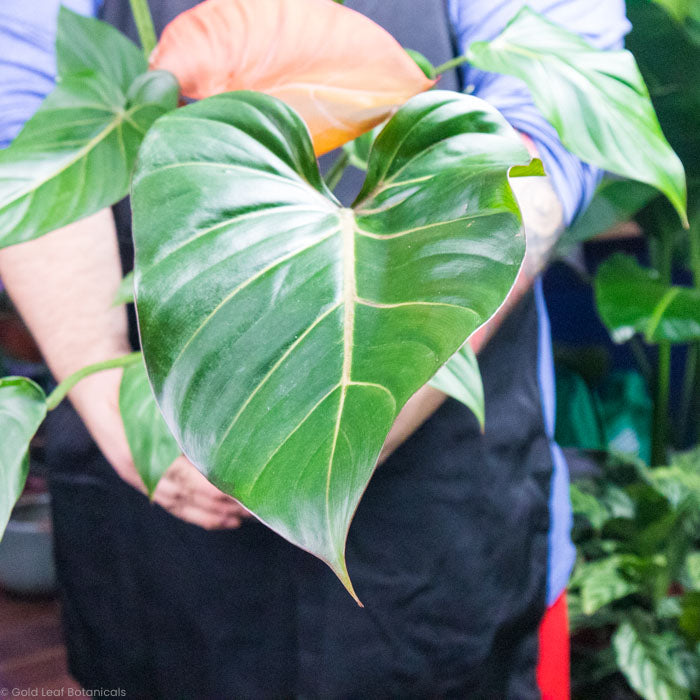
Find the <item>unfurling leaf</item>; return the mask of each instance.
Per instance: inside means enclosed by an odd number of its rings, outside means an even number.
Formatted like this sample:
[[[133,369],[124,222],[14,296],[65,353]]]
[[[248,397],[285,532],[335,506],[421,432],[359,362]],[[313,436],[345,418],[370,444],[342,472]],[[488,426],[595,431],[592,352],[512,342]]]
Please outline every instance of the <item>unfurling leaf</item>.
[[[261,91],[281,99],[298,112],[309,127],[317,155],[328,152],[379,124],[410,97],[428,89],[434,84],[389,33],[360,13],[327,0],[207,0],[174,19],[166,28],[151,58],[152,67],[165,69],[177,75],[184,96],[198,99],[234,90]]]
[[[413,98],[393,116],[373,145],[366,182],[352,209],[342,207],[322,181],[307,130],[298,114],[280,101],[260,93],[236,92],[202,100],[160,119],[144,141],[132,193],[136,255],[136,297],[144,355],[155,396],[169,426],[188,458],[217,486],[232,495],[275,531],[327,562],[351,591],[343,552],[349,525],[389,430],[400,409],[499,307],[515,280],[524,252],[520,213],[507,179],[509,167],[530,161],[518,135],[492,107],[474,97],[435,91]]]
[[[430,385],[466,405],[475,415],[483,432],[485,424],[484,389],[476,356],[468,342],[442,367],[431,381]]]
[[[526,83],[537,106],[556,129],[564,145],[583,160],[613,173],[652,185],[665,194],[686,225],[686,184],[683,166],[664,136],[655,113],[645,84],[632,54],[628,50],[600,52],[580,38],[525,7],[516,16],[499,36],[492,41],[472,43],[467,54],[472,64],[480,69],[516,76]]]
[[[32,381],[23,377],[8,377],[0,379],[0,540],[5,530],[13,507],[23,491],[27,476],[29,463],[28,452],[30,442],[46,415],[46,398],[42,389]]]
[[[165,422],[156,403],[149,383],[144,364],[140,361],[125,368],[120,388],[119,406],[134,464],[151,497],[161,477],[181,452]]]
[[[594,288],[598,313],[611,334],[614,341],[619,343],[626,342],[636,333],[642,333],[649,344],[664,341],[683,343],[700,339],[700,291],[690,288],[663,284],[654,270],[641,267],[634,258],[621,254],[615,254],[600,266],[594,281]]]
[[[57,55],[60,72],[58,84],[10,146],[0,152],[0,248],[32,239],[82,218],[116,202],[126,195],[136,154],[145,133],[156,118],[177,105],[178,86],[173,76],[163,71],[145,73],[147,66],[138,48],[115,29],[97,20],[76,15],[61,7],[58,26]]]

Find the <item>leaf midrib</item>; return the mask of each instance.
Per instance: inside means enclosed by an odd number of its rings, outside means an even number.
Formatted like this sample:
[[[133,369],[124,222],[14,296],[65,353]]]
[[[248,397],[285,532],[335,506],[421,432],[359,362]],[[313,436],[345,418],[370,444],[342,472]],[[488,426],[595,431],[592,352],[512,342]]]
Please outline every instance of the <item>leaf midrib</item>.
[[[46,177],[39,182],[32,180],[30,187],[18,193],[13,193],[10,199],[0,203],[0,209],[3,209],[16,203],[16,202],[29,195],[60,175],[77,163],[91,152],[99,143],[107,138],[111,132],[120,127],[124,121],[128,121],[133,127],[133,123],[130,117],[146,105],[136,105],[128,110],[119,112],[110,111],[115,116],[104,129],[91,139],[70,158],[63,166]]]
[[[343,363],[340,384],[341,393],[327,470],[325,500],[326,521],[328,529],[329,543],[333,543],[334,539],[331,528],[330,505],[330,491],[333,466],[348,386],[351,382],[355,310],[355,306],[357,299],[357,287],[355,271],[355,219],[353,210],[345,208],[339,212],[339,221],[342,241],[343,257],[343,291],[342,295],[344,307],[343,334]]]

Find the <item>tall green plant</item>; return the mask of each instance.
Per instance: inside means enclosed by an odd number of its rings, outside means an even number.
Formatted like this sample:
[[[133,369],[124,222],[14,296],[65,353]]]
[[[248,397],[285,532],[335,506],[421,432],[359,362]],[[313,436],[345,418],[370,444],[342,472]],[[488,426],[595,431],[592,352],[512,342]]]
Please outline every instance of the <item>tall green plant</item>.
[[[464,342],[501,305],[516,277],[524,252],[520,213],[508,177],[542,174],[540,161],[532,161],[517,135],[496,110],[474,97],[437,91],[406,98],[433,85],[383,30],[330,2],[322,11],[333,15],[342,45],[352,54],[355,39],[379,57],[365,77],[378,111],[369,121],[357,93],[357,63],[328,64],[328,95],[347,98],[347,125],[328,133],[322,92],[299,88],[295,66],[290,68],[289,87],[277,79],[273,90],[299,107],[302,115],[273,96],[247,91],[214,95],[176,111],[173,77],[163,71],[147,72],[143,53],[109,26],[61,10],[57,48],[60,83],[12,146],[0,154],[0,246],[28,240],[113,203],[123,196],[138,152],[138,167],[133,183],[136,300],[147,375],[169,430],[200,470],[283,536],[325,560],[352,591],[343,555],[346,532],[393,420],[406,400],[450,362],[435,381],[483,414],[483,396],[473,357]],[[530,80],[535,99],[572,150],[596,165],[649,182],[666,194],[684,220],[685,183],[681,166],[662,134],[632,56],[624,51],[602,55],[576,37],[525,9],[493,43],[472,45],[467,58],[483,69],[513,73]],[[135,464],[151,490],[176,449],[165,429],[136,354],[110,364],[132,365],[124,375],[121,402]],[[325,144],[366,131],[395,107],[378,85],[396,78],[404,102],[370,145],[354,154],[367,162],[367,181],[352,208],[342,208],[320,176],[311,142]],[[199,51],[212,51],[212,41],[231,41],[216,23],[196,22],[189,14],[154,52],[155,60],[183,73],[189,94],[206,94],[221,76],[204,75],[178,45],[189,20]],[[65,381],[51,398],[20,402],[0,393],[0,413],[28,415],[0,466],[13,485],[3,506],[9,509],[23,480],[22,463],[36,418],[94,366]],[[558,101],[528,77],[532,71],[558,87]],[[265,36],[269,62],[284,48],[275,36]],[[279,4],[287,12],[303,12],[303,0]],[[147,52],[148,21],[142,16],[139,21]],[[354,90],[337,89],[332,80],[350,81]],[[228,81],[240,78],[214,61]],[[357,35],[343,31],[343,18],[352,23]],[[251,37],[263,31],[253,22]],[[388,69],[400,64],[399,77]]]
[[[594,283],[599,314],[616,342],[626,342],[636,333],[641,333],[648,344],[656,347],[655,410],[653,437],[653,463],[662,464],[667,460],[669,444],[700,437],[700,413],[691,422],[694,397],[700,395],[700,194],[700,139],[697,127],[697,115],[700,108],[700,47],[680,20],[686,21],[691,3],[661,3],[671,15],[649,0],[628,0],[627,8],[634,27],[627,43],[638,60],[664,131],[684,163],[688,174],[690,226],[684,231],[661,197],[651,197],[634,183],[623,181],[604,183],[587,214],[574,227],[574,237],[581,240],[602,232],[613,224],[637,216],[648,236],[652,268],[644,269],[631,257],[618,255],[605,262],[599,270]],[[670,431],[669,403],[672,347],[680,345],[687,346],[687,362],[677,430]],[[672,284],[672,270],[683,266],[690,274],[691,286]]]
[[[578,551],[578,559],[569,591],[573,660],[573,690],[577,697],[611,697],[616,695],[621,675],[634,691],[647,700],[689,700],[700,691],[700,451],[676,456],[670,466],[653,469],[613,457],[607,459],[599,476],[572,486],[572,501],[576,517],[574,536]]]

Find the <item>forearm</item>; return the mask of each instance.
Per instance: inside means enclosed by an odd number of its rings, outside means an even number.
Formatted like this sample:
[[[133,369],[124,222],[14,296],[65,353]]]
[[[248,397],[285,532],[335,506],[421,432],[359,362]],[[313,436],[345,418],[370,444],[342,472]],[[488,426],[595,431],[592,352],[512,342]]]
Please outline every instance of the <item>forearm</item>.
[[[61,380],[84,365],[105,360],[129,351],[126,314],[123,307],[113,307],[112,302],[121,278],[121,270],[114,224],[110,210],[103,211],[36,240],[0,250],[0,275],[15,305],[31,331],[56,379]]]
[[[107,209],[34,241],[0,250],[0,275],[13,301],[36,340],[56,380],[60,381],[84,366],[130,353],[125,307],[112,307],[112,301],[122,276],[115,229],[111,211]],[[134,472],[123,434],[108,434],[99,427],[112,420],[111,413],[117,409],[118,387],[121,370],[112,370],[92,375],[82,381],[70,392],[69,396],[88,428],[119,472],[132,483],[139,484]],[[107,401],[95,401],[96,396],[107,396]]]

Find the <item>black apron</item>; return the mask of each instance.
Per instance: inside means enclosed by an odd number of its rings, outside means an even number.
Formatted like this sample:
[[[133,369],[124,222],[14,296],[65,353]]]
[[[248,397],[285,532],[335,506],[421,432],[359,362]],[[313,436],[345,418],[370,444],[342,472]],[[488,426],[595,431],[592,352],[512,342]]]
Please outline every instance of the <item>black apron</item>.
[[[235,531],[207,532],[176,519],[119,480],[67,405],[51,414],[50,472],[54,507],[56,549],[71,673],[87,688],[120,688],[134,698],[536,698],[537,627],[545,609],[549,486],[552,468],[537,384],[538,326],[534,298],[529,294],[479,357],[486,391],[486,432],[482,435],[469,410],[450,399],[374,474],[349,533],[347,553],[349,570],[365,609],[359,609],[327,567],[252,520]],[[443,0],[411,0],[409,12],[401,0],[346,2],[388,28],[404,46],[421,51],[437,65],[454,54]],[[134,37],[135,33],[126,1],[106,0],[103,17]],[[186,0],[150,0],[157,29],[193,3]],[[128,203],[115,207],[125,270],[132,261]],[[346,202],[363,175],[349,172],[340,186]],[[456,75],[443,77],[442,87],[457,87]]]

